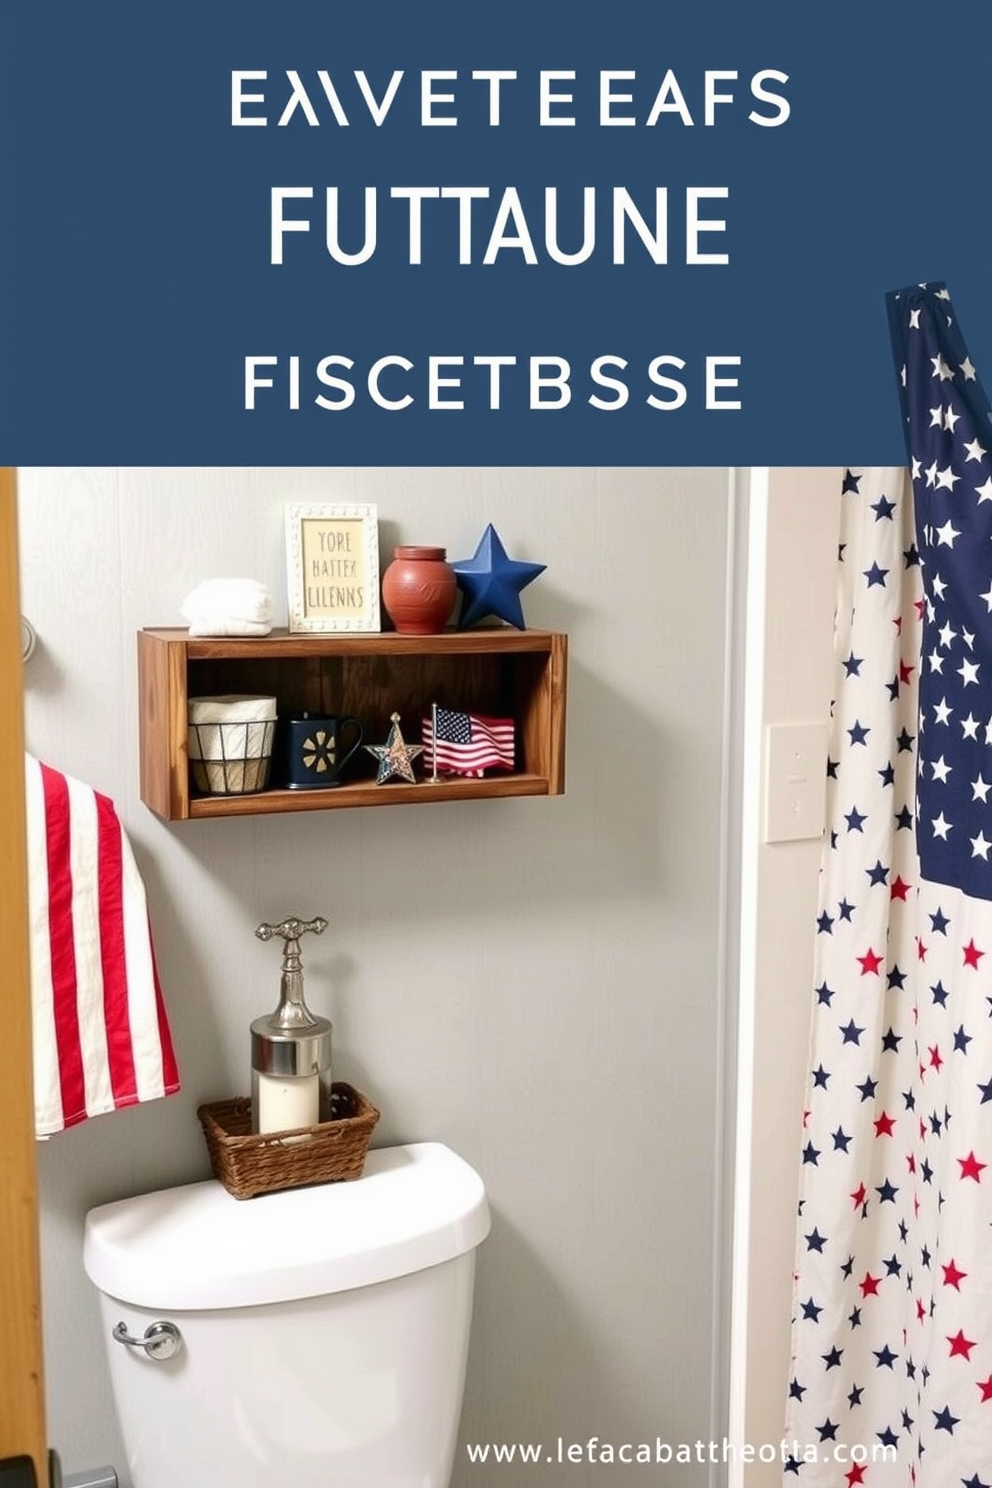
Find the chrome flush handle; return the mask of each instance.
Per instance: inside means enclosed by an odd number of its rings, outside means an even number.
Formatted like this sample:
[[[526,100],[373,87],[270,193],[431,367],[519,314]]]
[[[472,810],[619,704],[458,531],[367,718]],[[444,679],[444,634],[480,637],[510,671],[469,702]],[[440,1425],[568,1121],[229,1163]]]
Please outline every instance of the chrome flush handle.
[[[142,1338],[133,1337],[128,1333],[126,1324],[121,1320],[112,1330],[114,1340],[129,1347],[143,1349],[149,1358],[159,1361],[165,1361],[175,1356],[182,1347],[182,1336],[178,1327],[173,1323],[166,1321],[157,1321],[148,1326]]]

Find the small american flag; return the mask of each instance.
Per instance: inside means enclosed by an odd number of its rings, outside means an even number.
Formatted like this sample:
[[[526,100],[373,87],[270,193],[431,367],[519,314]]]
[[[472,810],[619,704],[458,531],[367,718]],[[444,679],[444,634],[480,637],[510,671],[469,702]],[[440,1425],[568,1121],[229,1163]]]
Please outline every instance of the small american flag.
[[[438,707],[435,711],[437,727],[436,754],[432,718],[423,719],[423,741],[426,758],[440,770],[471,776],[481,776],[485,769],[492,767],[512,770],[514,763],[514,723],[512,719],[490,718]]]

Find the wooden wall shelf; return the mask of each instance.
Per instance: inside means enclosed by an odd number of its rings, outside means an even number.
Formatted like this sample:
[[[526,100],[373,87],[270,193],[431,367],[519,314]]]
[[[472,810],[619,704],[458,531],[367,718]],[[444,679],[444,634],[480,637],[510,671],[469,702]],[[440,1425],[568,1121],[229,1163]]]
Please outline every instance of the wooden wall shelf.
[[[183,628],[149,628],[138,632],[140,798],[163,819],[171,820],[474,799],[562,794],[564,787],[564,762],[567,637],[555,632],[498,627],[421,637],[384,633],[305,635],[277,631],[263,638],[191,638]],[[407,743],[420,742],[420,722],[432,702],[485,715],[514,717],[517,727],[517,769],[478,779],[452,777],[375,785],[375,759],[361,751],[352,760],[343,785],[329,790],[291,790],[277,788],[242,796],[203,796],[190,789],[187,743],[188,697],[228,693],[274,695],[281,714],[306,711],[358,715],[369,743],[385,742],[391,712],[398,711]]]

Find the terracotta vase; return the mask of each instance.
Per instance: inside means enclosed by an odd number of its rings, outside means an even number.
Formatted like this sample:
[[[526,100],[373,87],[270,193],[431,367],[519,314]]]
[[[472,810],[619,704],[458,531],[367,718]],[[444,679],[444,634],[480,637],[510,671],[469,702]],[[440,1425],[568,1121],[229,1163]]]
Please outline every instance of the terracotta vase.
[[[446,550],[440,547],[420,546],[400,546],[395,548],[393,561],[387,566],[382,579],[382,604],[398,633],[424,635],[438,633],[444,630],[454,608],[457,586],[454,571],[446,561]]]

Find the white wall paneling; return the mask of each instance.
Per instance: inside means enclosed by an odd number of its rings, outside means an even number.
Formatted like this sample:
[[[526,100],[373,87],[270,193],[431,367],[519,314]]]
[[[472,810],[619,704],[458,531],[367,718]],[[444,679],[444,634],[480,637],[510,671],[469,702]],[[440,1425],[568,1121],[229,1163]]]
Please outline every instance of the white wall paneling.
[[[726,470],[447,469],[24,470],[21,474],[22,605],[38,631],[39,648],[26,675],[28,743],[35,753],[111,794],[119,806],[143,869],[185,1090],[178,1098],[100,1118],[50,1140],[40,1152],[50,1432],[68,1472],[112,1460],[128,1479],[111,1413],[96,1306],[79,1261],[83,1214],[93,1203],[207,1175],[196,1103],[248,1089],[248,1021],[276,1001],[279,957],[252,937],[255,923],[291,912],[327,915],[329,933],[305,946],[309,1001],[335,1021],[336,1072],[368,1092],[384,1112],[375,1142],[435,1137],[453,1145],[485,1176],[495,1223],[481,1254],[462,1439],[488,1441],[692,1441],[709,1438],[725,1364],[721,1350],[723,1048],[727,584],[731,489]],[[141,625],[177,623],[180,600],[202,578],[233,573],[266,581],[284,618],[283,504],[300,498],[378,503],[384,565],[395,541],[442,543],[454,559],[469,556],[490,519],[512,555],[549,565],[522,598],[529,623],[570,634],[567,775],[565,797],[163,825],[138,801],[134,634]],[[570,1466],[573,1488],[627,1482],[630,1467]],[[507,1469],[457,1463],[454,1488],[504,1483]],[[717,1482],[701,1465],[678,1471],[684,1488]],[[533,1484],[558,1484],[561,1468],[551,1463],[527,1470]]]

